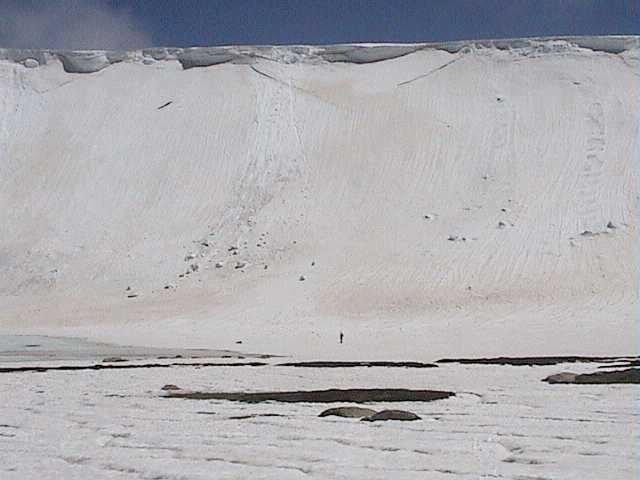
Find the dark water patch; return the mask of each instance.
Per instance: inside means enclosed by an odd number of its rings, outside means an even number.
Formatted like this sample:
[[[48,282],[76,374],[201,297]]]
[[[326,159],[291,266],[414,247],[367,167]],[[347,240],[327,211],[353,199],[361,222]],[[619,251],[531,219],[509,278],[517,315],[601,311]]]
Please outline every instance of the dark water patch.
[[[261,417],[286,417],[286,415],[279,414],[273,413],[266,413],[262,414],[254,414],[235,416],[227,417],[231,420],[238,420],[251,419]]]
[[[157,363],[147,364],[126,364],[128,365],[117,364],[72,365],[54,366],[49,367],[39,366],[4,367],[0,368],[0,373],[42,372],[55,371],[71,371],[94,370],[109,370],[132,369],[166,368],[179,367],[233,367],[248,366],[253,367],[266,366],[266,363],[258,362],[230,363],[217,363],[199,362],[197,363],[177,363],[161,364]]]
[[[170,392],[162,398],[175,398],[201,400],[224,400],[248,403],[255,403],[272,401],[290,403],[325,403],[348,402],[354,403],[373,402],[426,402],[448,398],[455,395],[455,393],[446,391],[395,389],[331,389],[327,390],[305,391],[257,392],[198,392],[186,391]]]
[[[610,365],[604,365],[597,367],[600,369],[621,368],[625,368],[640,367],[640,360],[629,360],[631,361],[627,361]]]
[[[567,363],[615,363],[627,361],[636,361],[639,357],[626,357],[628,356],[614,357],[582,356],[544,356],[536,357],[533,356],[529,357],[505,357],[483,358],[448,358],[437,360],[437,364],[453,363],[466,364],[491,365],[528,366],[546,366]]]
[[[282,363],[276,366],[280,366],[314,368],[342,368],[365,367],[405,368],[437,368],[437,364],[406,361],[397,362],[389,361],[311,361],[307,362],[296,362]]]

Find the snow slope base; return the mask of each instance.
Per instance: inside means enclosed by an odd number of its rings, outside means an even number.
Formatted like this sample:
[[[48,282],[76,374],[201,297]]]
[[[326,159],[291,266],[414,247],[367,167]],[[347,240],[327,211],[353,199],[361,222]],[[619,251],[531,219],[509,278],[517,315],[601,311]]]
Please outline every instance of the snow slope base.
[[[628,354],[636,350],[636,185],[638,97],[638,37],[609,37],[470,42],[436,45],[364,45],[317,47],[231,47],[111,52],[0,51],[0,325],[3,331],[72,334],[136,344],[228,348],[240,339],[247,350],[317,357],[433,359],[437,355],[526,354]],[[344,346],[337,341],[339,331],[346,333]]]

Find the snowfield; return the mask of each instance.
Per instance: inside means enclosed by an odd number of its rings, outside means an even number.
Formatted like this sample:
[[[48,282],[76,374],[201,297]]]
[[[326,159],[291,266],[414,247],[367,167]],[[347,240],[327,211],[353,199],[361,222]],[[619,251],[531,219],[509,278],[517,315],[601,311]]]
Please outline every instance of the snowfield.
[[[314,357],[431,359],[434,355],[629,354],[635,350],[636,248],[636,201],[638,37],[465,42],[453,45],[294,47],[222,47],[210,49],[159,49],[127,53],[2,51],[0,66],[0,325],[5,332],[77,335],[129,344],[232,348],[239,339],[251,351]],[[186,68],[183,55],[220,57],[223,51],[229,58],[206,68]],[[107,55],[113,63],[93,73],[68,73],[64,68],[72,57],[78,70],[92,71],[95,58]],[[340,331],[345,332],[346,345],[335,342]]]
[[[435,44],[162,48],[128,52],[78,52],[0,49],[0,479],[32,478],[182,480],[217,478],[472,479],[636,479],[638,392],[636,385],[551,385],[540,381],[551,374],[596,372],[596,363],[529,367],[442,364],[437,368],[302,368],[275,366],[284,361],[434,361],[438,358],[559,355],[624,356],[637,354],[639,37],[570,37]],[[374,410],[405,408],[423,419],[411,422],[373,422],[318,416],[329,404],[238,403],[161,397],[163,384],[217,392],[254,392],[346,388],[446,389],[456,396],[427,403],[365,404]],[[123,366],[137,361],[182,363],[183,348],[203,348],[197,362],[230,357],[269,364],[260,366],[206,366],[31,372],[8,371],[17,366],[77,366],[125,355]]]
[[[637,478],[636,461],[638,438],[636,406],[640,400],[636,386],[555,386],[540,382],[540,378],[567,368],[573,371],[590,371],[593,367],[566,365],[547,367],[498,367],[450,365],[425,370],[372,368],[338,369],[315,369],[313,373],[277,366],[160,370],[133,370],[124,374],[113,371],[3,374],[1,378],[0,477],[9,480],[38,478],[199,480],[204,479],[444,479],[517,479],[592,480]],[[451,389],[460,392],[453,398],[426,403],[363,404],[371,408],[403,408],[421,415],[421,421],[368,423],[339,417],[317,417],[329,404],[236,403],[232,402],[169,399],[160,397],[160,388],[167,382],[190,388],[250,391],[372,386]],[[256,414],[282,415],[235,419]]]

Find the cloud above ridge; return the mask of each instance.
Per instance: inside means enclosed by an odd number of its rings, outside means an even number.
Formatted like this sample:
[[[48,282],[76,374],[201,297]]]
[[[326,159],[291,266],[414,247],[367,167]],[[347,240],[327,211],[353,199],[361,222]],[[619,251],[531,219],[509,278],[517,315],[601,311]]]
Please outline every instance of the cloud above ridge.
[[[0,4],[0,47],[7,48],[91,49],[132,49],[152,46],[152,36],[135,17],[129,9],[114,7],[98,0],[59,0],[48,2],[37,2],[26,0],[13,2],[9,0]]]

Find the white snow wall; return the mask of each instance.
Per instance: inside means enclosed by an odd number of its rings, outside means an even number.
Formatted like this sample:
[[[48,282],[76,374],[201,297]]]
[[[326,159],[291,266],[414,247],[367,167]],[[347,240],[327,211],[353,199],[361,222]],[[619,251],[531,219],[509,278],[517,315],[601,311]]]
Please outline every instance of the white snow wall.
[[[638,51],[636,38],[626,39],[618,49],[589,50],[612,42],[602,38],[574,42],[562,40],[457,46],[360,46],[357,59],[335,56],[338,47],[244,48],[242,55],[168,49],[122,54],[66,54],[2,51],[0,66],[0,327],[14,331],[47,328],[100,331],[143,332],[136,343],[189,343],[205,337],[207,346],[225,346],[238,337],[261,351],[318,351],[335,330],[347,330],[362,352],[374,353],[380,348],[429,352],[631,353],[635,346],[636,261],[636,200]],[[98,68],[76,60],[113,58]]]

